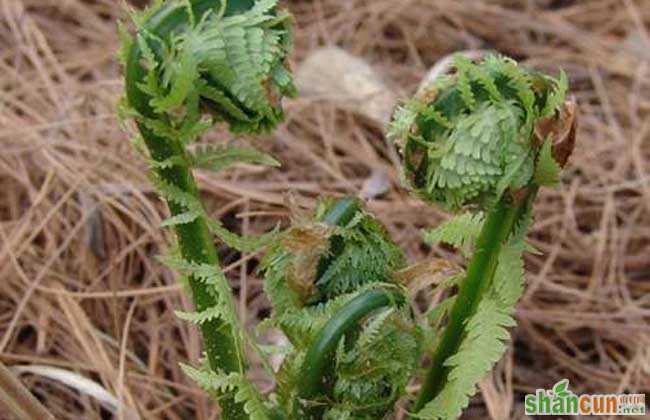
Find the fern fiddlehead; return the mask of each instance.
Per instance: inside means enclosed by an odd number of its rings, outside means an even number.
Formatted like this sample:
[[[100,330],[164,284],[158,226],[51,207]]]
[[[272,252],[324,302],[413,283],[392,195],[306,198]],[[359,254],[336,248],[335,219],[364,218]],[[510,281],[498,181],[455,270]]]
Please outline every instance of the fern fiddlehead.
[[[164,223],[174,228],[178,242],[179,254],[165,259],[167,263],[188,277],[196,312],[179,316],[200,325],[208,365],[201,369],[185,367],[187,373],[218,396],[224,419],[264,418],[265,407],[246,378],[242,331],[238,323],[229,285],[220,269],[211,230],[228,243],[242,244],[246,241],[226,231],[217,223],[209,221],[201,203],[192,168],[214,166],[217,170],[239,161],[258,163],[275,163],[273,159],[253,150],[230,147],[210,147],[191,150],[186,147],[217,122],[226,122],[232,132],[259,133],[275,126],[282,118],[280,97],[294,93],[291,78],[285,66],[285,58],[292,44],[288,15],[276,10],[276,0],[222,0],[171,0],[157,2],[147,10],[132,15],[138,31],[136,37],[124,36],[122,59],[125,68],[126,94],[122,109],[123,114],[134,119],[150,157],[154,179],[162,196],[166,199],[172,217]]]
[[[292,345],[292,350],[287,356],[277,376],[279,384],[278,395],[285,412],[292,418],[376,418],[386,413],[403,393],[406,385],[416,366],[420,343],[419,328],[415,325],[405,301],[404,291],[394,278],[394,272],[404,266],[403,253],[388,237],[382,226],[364,210],[356,199],[346,198],[336,202],[326,201],[322,203],[314,220],[299,223],[286,232],[265,259],[265,288],[274,308],[270,323],[283,331]]]
[[[403,157],[406,182],[418,196],[453,211],[468,210],[474,214],[472,218],[462,215],[428,235],[432,238],[453,244],[470,243],[474,250],[448,316],[448,321],[432,356],[432,364],[424,380],[414,408],[417,417],[434,419],[455,418],[467,404],[479,380],[501,356],[507,334],[505,327],[512,325],[511,311],[522,289],[523,266],[521,259],[524,238],[538,186],[556,184],[560,168],[572,150],[575,131],[574,107],[565,101],[567,81],[563,73],[556,79],[524,69],[508,58],[492,55],[478,64],[458,55],[455,60],[456,73],[438,79],[426,90],[397,111],[390,134],[400,147]],[[471,229],[465,224],[469,220],[480,220],[480,229]]]

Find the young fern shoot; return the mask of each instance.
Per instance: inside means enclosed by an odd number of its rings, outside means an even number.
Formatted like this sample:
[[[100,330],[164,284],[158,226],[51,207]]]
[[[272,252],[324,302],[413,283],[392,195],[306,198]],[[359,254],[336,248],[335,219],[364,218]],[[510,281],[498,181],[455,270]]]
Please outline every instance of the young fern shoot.
[[[195,313],[179,313],[180,317],[198,325],[202,332],[207,362],[202,368],[185,367],[185,371],[219,399],[223,419],[267,419],[267,408],[245,375],[243,331],[237,319],[229,285],[220,268],[212,236],[213,232],[232,246],[249,250],[261,244],[259,239],[249,240],[230,233],[206,216],[192,171],[195,168],[219,170],[238,162],[278,165],[274,159],[255,150],[224,146],[189,149],[189,145],[217,123],[224,121],[232,132],[256,134],[273,128],[283,117],[278,101],[283,96],[295,92],[284,61],[292,45],[288,14],[276,10],[276,0],[234,0],[170,0],[156,2],[147,10],[132,14],[137,33],[134,39],[125,33],[121,57],[125,68],[126,93],[122,106],[122,114],[135,120],[140,133],[139,142],[147,148],[153,178],[159,192],[168,204],[171,215],[163,224],[174,228],[178,242],[178,252],[162,260],[188,278],[196,309]]]
[[[524,240],[531,217],[532,204],[540,186],[558,183],[560,169],[572,151],[575,133],[575,105],[566,101],[567,79],[563,72],[558,79],[524,69],[508,58],[492,55],[477,64],[458,54],[455,60],[455,74],[438,78],[432,85],[397,111],[390,135],[397,142],[404,158],[405,178],[412,190],[420,197],[460,215],[424,236],[430,243],[444,242],[472,250],[465,274],[447,316],[447,324],[440,336],[413,410],[415,417],[430,419],[452,419],[458,417],[475,391],[477,383],[502,356],[508,336],[507,327],[513,326],[512,311],[523,289],[523,271],[522,253],[526,247]]]
[[[359,201],[351,197],[335,201],[325,200],[321,204],[314,219],[298,223],[280,236],[265,258],[265,290],[273,305],[273,315],[265,324],[281,329],[292,345],[277,375],[279,404],[288,419],[368,419],[381,418],[391,412],[396,400],[404,394],[407,383],[415,372],[420,353],[421,333],[409,310],[405,290],[394,274],[405,265],[404,254],[389,237],[380,223],[362,209]]]
[[[445,242],[458,248],[469,259],[466,271],[443,284],[458,285],[457,293],[441,303],[428,318],[447,321],[441,332],[414,317],[403,274],[409,272],[403,251],[393,242],[379,221],[363,209],[358,199],[322,200],[313,218],[294,223],[289,229],[253,238],[237,236],[206,216],[193,173],[195,169],[219,171],[240,162],[277,166],[275,159],[254,149],[230,145],[200,146],[191,144],[218,123],[225,123],[232,133],[260,134],[273,128],[282,120],[281,97],[295,94],[286,59],[291,47],[290,16],[277,9],[277,0],[159,0],[147,10],[132,15],[137,31],[135,38],[125,33],[122,54],[126,83],[121,115],[134,120],[139,132],[136,144],[147,151],[153,181],[172,214],[163,224],[174,229],[178,243],[177,250],[161,260],[187,277],[196,311],[177,316],[200,326],[207,358],[201,367],[182,366],[185,372],[219,401],[224,419],[376,419],[389,417],[415,375],[426,343],[436,337],[429,368],[410,414],[417,419],[455,419],[465,409],[479,382],[503,354],[514,307],[523,290],[525,238],[538,188],[559,183],[559,174],[573,148],[575,137],[575,105],[566,100],[567,80],[563,72],[557,79],[519,67],[512,59],[494,55],[476,64],[458,55],[455,74],[439,78],[396,111],[390,134],[402,153],[405,180],[417,196],[457,213],[456,217],[424,235],[428,243]],[[245,333],[237,318],[229,284],[220,267],[212,236],[245,253],[268,247],[262,265],[265,291],[274,310],[263,326],[280,329],[290,342],[276,377],[277,389],[265,400],[246,376]]]

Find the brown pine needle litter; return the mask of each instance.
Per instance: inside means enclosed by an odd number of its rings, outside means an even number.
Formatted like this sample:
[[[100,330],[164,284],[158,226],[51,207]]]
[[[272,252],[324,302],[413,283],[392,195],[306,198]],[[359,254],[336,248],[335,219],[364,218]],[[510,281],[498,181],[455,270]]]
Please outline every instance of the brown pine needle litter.
[[[191,307],[175,277],[153,258],[166,250],[172,236],[158,229],[167,212],[146,179],[145,160],[134,152],[114,113],[123,81],[114,55],[118,45],[116,22],[125,16],[121,2],[112,0],[0,0],[0,360],[5,366],[48,366],[69,376],[37,375],[38,369],[15,370],[22,382],[57,419],[101,419],[115,412],[119,418],[218,419],[217,407],[180,371],[179,362],[198,361],[201,346],[197,330],[174,317],[174,310]],[[647,0],[494,0],[472,1],[315,0],[286,2],[297,22],[295,66],[315,47],[336,45],[368,62],[401,97],[412,94],[431,66],[453,51],[495,49],[549,73],[565,68],[580,109],[578,143],[559,190],[545,190],[537,203],[530,243],[542,253],[526,256],[529,273],[526,293],[517,310],[519,324],[506,357],[485,381],[466,418],[521,418],[523,395],[568,377],[573,392],[650,392],[650,5]],[[284,163],[281,169],[238,167],[220,176],[201,172],[198,178],[211,215],[241,234],[262,233],[313,207],[317,194],[359,194],[374,173],[388,174],[387,192],[369,202],[369,209],[381,219],[412,261],[450,256],[447,249],[425,247],[420,240],[419,229],[436,225],[447,216],[413,199],[402,189],[380,127],[333,101],[303,97],[287,102],[287,122],[273,135],[257,143]],[[222,246],[221,259],[237,295],[241,317],[250,329],[270,311],[255,270],[260,255],[242,255]],[[76,382],[90,380],[120,404],[107,406]],[[252,373],[265,393],[273,388],[262,367],[253,366]],[[422,293],[422,310],[435,303],[438,295]],[[209,134],[206,142],[230,137],[224,132]]]

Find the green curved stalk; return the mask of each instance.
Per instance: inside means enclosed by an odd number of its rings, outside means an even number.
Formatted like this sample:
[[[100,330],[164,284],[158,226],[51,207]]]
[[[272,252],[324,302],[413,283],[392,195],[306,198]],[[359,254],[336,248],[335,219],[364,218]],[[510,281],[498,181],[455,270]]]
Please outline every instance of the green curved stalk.
[[[232,326],[219,319],[212,319],[200,325],[203,338],[205,351],[210,368],[215,371],[244,373],[244,357],[237,345],[235,337],[241,332],[233,330]],[[192,222],[176,225],[175,230],[182,257],[190,262],[202,264],[218,265],[218,258],[205,216],[199,216]],[[149,118],[165,118],[154,112],[149,103],[149,97],[138,87],[145,76],[145,71],[141,65],[142,53],[137,43],[134,43],[129,53],[126,68],[126,90],[129,103],[142,115]],[[137,125],[154,162],[164,162],[173,158],[186,156],[185,148],[181,141],[158,136],[142,124]],[[163,38],[180,29],[189,19],[186,8],[162,8],[146,22],[145,29]],[[198,199],[199,193],[195,179],[187,165],[175,165],[170,167],[161,167],[154,169],[161,180]],[[200,312],[215,305],[216,301],[205,285],[191,275],[189,281],[196,310]],[[236,402],[232,391],[218,396],[223,419],[248,419],[242,403]],[[200,16],[210,9],[218,10],[221,2],[213,0],[194,0],[192,4],[195,15]],[[183,214],[191,209],[178,203],[168,200],[167,204],[172,216]],[[253,4],[248,0],[238,2],[227,2],[233,9]]]
[[[325,385],[323,380],[325,376],[325,371],[340,340],[345,334],[356,328],[359,321],[377,309],[388,306],[398,300],[402,300],[404,296],[381,289],[371,289],[361,294],[350,301],[333,317],[326,324],[319,333],[314,342],[308,350],[303,363],[301,383],[299,387],[301,398],[308,399],[325,393]]]
[[[489,287],[494,277],[500,251],[515,227],[515,223],[520,217],[536,194],[537,189],[532,189],[525,198],[513,204],[504,196],[488,213],[480,234],[477,239],[474,252],[468,266],[466,277],[460,285],[456,299],[448,317],[448,323],[432,358],[432,364],[427,373],[414,408],[415,413],[420,410],[440,392],[446,381],[448,372],[444,364],[447,359],[457,352],[463,337],[466,322],[475,313],[484,293]]]

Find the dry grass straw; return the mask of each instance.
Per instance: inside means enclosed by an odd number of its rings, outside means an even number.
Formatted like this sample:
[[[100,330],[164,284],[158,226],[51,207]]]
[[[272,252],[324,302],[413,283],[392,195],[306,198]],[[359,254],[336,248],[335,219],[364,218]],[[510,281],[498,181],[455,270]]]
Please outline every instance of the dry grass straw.
[[[114,55],[118,43],[115,22],[124,15],[119,2],[111,0],[0,0],[0,359],[5,365],[34,364],[63,368],[92,379],[144,418],[216,418],[215,406],[179,371],[178,362],[198,359],[201,345],[196,330],[174,318],[173,309],[191,306],[172,275],[153,260],[171,240],[158,227],[166,211],[147,180],[144,160],[135,153],[119,128],[114,111],[122,83]],[[298,25],[296,63],[318,45],[338,45],[372,63],[403,96],[413,92],[430,65],[454,50],[494,48],[544,70],[566,69],[581,110],[578,146],[560,190],[544,191],[537,205],[532,242],[544,255],[528,256],[528,289],[520,307],[512,349],[493,375],[481,384],[482,398],[477,398],[466,416],[498,419],[521,416],[522,394],[568,376],[576,391],[650,391],[650,8],[644,0],[411,1],[362,1],[322,0],[290,2]],[[390,192],[368,204],[413,259],[449,255],[448,250],[423,247],[418,229],[439,223],[446,215],[411,198],[401,188],[380,129],[329,102],[302,98],[288,102],[288,123],[259,145],[285,162],[281,171],[241,167],[221,176],[201,173],[200,182],[209,210],[231,228],[246,233],[261,232],[288,218],[287,202],[298,208],[311,208],[318,193],[357,194],[373,171],[382,170],[391,178]],[[97,401],[61,383],[24,374],[22,380],[57,418],[94,419],[106,414]],[[255,269],[259,256],[242,256],[222,247],[220,255],[238,295],[241,313],[250,326],[269,312]]]

